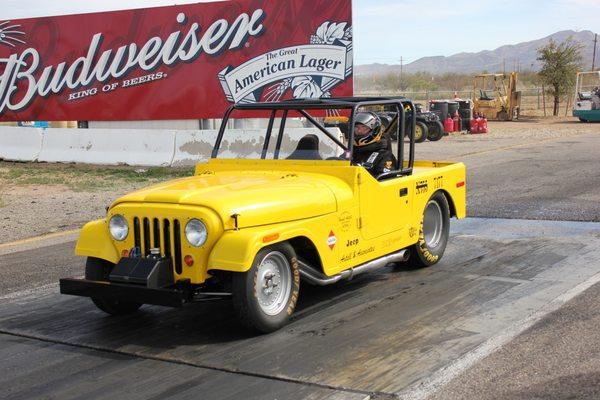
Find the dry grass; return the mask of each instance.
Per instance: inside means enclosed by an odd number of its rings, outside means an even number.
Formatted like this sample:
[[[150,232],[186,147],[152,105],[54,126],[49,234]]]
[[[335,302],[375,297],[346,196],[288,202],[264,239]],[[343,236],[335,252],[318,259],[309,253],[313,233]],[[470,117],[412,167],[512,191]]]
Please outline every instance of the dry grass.
[[[20,186],[27,185],[62,185],[76,192],[81,192],[116,189],[127,187],[138,187],[176,178],[193,175],[193,167],[179,168],[172,168],[160,167],[146,168],[122,166],[116,167],[67,164],[23,163],[0,162],[0,186],[16,185]],[[0,207],[4,204],[0,201]]]

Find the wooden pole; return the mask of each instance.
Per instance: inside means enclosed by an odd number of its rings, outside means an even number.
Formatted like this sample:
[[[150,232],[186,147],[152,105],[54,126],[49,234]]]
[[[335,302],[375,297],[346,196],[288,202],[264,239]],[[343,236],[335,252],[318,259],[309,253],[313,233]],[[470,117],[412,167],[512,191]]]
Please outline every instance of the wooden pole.
[[[546,86],[542,85],[542,99],[543,103],[544,117],[546,117],[546,109],[545,92],[545,87]]]

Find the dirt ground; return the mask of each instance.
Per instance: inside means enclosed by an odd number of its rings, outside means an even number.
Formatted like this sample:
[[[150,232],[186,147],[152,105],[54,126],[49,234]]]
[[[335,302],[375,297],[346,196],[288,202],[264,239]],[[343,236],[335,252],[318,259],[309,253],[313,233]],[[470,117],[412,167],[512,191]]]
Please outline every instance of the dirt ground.
[[[88,221],[104,217],[107,206],[118,197],[135,189],[158,182],[192,174],[193,168],[175,169],[158,168],[152,169],[142,169],[138,167],[114,167],[62,164],[28,163],[13,163],[0,161],[0,225],[2,233],[0,244],[40,235],[79,228]],[[600,132],[600,124],[582,124],[569,117],[549,118],[525,117],[517,122],[489,122],[490,134],[484,135],[452,134],[438,142],[427,142],[417,145],[416,159],[445,159],[448,154],[453,160],[460,161],[462,156],[476,152],[522,143],[528,143],[595,132]],[[492,150],[489,157],[495,157]]]
[[[107,206],[118,197],[133,190],[162,181],[193,174],[193,168],[160,168],[116,167],[64,164],[27,163],[0,162],[0,226],[3,234],[0,240],[0,244],[39,235],[79,228],[88,221],[103,217]]]
[[[481,140],[495,140],[499,138],[509,138],[532,139],[536,140],[553,138],[566,137],[591,132],[596,132],[600,131],[600,124],[582,123],[572,117],[551,117],[529,116],[521,116],[518,121],[498,122],[500,121],[489,121],[488,124],[490,131],[490,135],[461,135],[467,136]],[[456,136],[459,134],[453,133],[452,136]]]

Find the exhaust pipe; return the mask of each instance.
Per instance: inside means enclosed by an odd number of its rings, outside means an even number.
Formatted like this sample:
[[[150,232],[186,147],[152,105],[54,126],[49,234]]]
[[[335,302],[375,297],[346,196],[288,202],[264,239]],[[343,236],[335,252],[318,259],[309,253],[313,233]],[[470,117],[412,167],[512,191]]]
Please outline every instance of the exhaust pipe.
[[[304,280],[311,284],[321,286],[329,285],[337,282],[343,279],[351,280],[355,276],[384,266],[393,262],[408,261],[409,251],[405,249],[395,252],[350,269],[343,271],[340,273],[332,276],[328,276],[302,261],[298,260],[300,267],[300,273]]]

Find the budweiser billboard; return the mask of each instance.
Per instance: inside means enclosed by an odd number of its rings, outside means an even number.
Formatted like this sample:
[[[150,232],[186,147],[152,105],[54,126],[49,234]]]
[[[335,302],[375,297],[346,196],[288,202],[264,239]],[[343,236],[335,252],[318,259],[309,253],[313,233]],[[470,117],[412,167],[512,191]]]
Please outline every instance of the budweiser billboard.
[[[352,49],[351,0],[235,0],[230,1],[7,21],[0,22],[0,120],[113,120],[192,119],[220,117],[231,103],[269,101],[291,98],[352,96]]]

